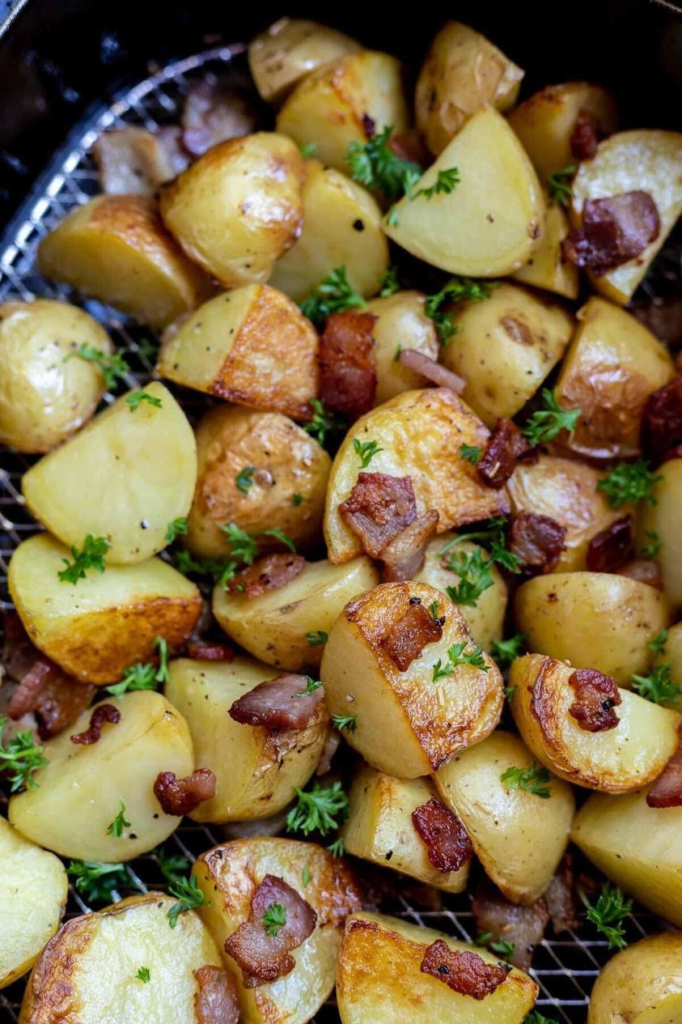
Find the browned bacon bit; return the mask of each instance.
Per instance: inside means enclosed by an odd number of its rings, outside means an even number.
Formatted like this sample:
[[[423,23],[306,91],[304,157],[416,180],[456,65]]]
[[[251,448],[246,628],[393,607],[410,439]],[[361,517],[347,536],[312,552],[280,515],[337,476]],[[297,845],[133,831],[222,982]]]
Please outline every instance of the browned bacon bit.
[[[559,935],[567,931],[575,930],[581,924],[580,909],[577,897],[572,857],[571,853],[566,853],[563,858],[552,880],[544,893],[544,897],[555,934]]]
[[[403,616],[392,625],[381,641],[381,647],[396,665],[401,673],[405,671],[414,660],[420,657],[425,646],[442,638],[442,625],[440,620],[435,620],[423,604],[409,604]]]
[[[392,132],[388,140],[388,147],[395,155],[404,160],[408,160],[425,166],[433,161],[426,149],[419,133],[415,130],[409,130],[403,133]]]
[[[326,774],[331,770],[332,762],[340,744],[340,735],[336,730],[332,730],[328,736],[322,751],[316,770],[316,775],[321,776]]]
[[[392,539],[381,552],[381,559],[383,563],[383,578],[385,582],[397,582],[412,579],[420,572],[424,565],[426,548],[436,533],[439,517],[437,510],[432,509],[415,520]]]
[[[611,197],[585,201],[582,213],[582,228],[572,231],[561,243],[562,258],[580,267],[590,268],[596,276],[601,276],[637,256],[658,237],[660,230],[660,218],[655,202],[649,193],[642,191],[632,191]]]
[[[668,762],[663,772],[655,781],[646,798],[647,805],[653,808],[666,808],[682,806],[682,746],[680,746],[674,755]]]
[[[324,691],[322,687],[318,687],[311,693],[300,696],[307,689],[307,677],[302,675],[287,674],[262,682],[238,699],[229,710],[230,717],[238,723],[264,727],[269,730],[303,729],[316,717],[322,704]]]
[[[190,159],[186,153],[181,166],[177,166],[178,158],[171,145],[171,138],[167,133],[163,138],[140,127],[128,126],[124,128],[108,131],[99,136],[93,147],[93,154],[99,169],[100,180],[103,191],[109,194],[139,194],[151,196],[164,183],[170,180],[188,165]]]
[[[479,933],[484,934],[489,933],[492,942],[504,941],[514,944],[514,952],[509,958],[515,966],[526,969],[530,966],[534,947],[542,940],[549,918],[548,908],[543,898],[528,907],[513,904],[488,882],[478,887],[472,903],[472,911]]]
[[[190,776],[178,780],[174,772],[163,772],[158,775],[154,783],[153,792],[165,814],[181,817],[190,813],[203,802],[211,799],[215,796],[216,788],[216,777],[210,769],[196,769]]]
[[[255,130],[256,115],[246,93],[222,80],[210,77],[192,84],[187,95],[182,115],[183,143],[189,153],[199,156],[218,143],[249,134]]]
[[[611,573],[616,572],[631,558],[633,546],[631,524],[631,516],[627,515],[611,523],[608,527],[597,534],[590,540],[586,555],[586,566],[588,571]]]
[[[670,296],[663,299],[659,298],[628,307],[629,312],[661,340],[666,342],[675,351],[682,343],[682,296]]]
[[[580,109],[570,139],[571,154],[579,161],[591,159],[596,155],[600,136],[600,126],[596,117],[588,111]]]
[[[497,420],[484,453],[477,465],[477,473],[480,480],[485,486],[494,489],[501,489],[513,474],[517,460],[527,458],[533,451],[524,434],[511,419],[504,417]]]
[[[460,395],[466,386],[466,380],[424,354],[413,349],[402,349],[398,361],[403,365],[424,377],[437,386],[447,388]]]
[[[473,854],[473,847],[464,826],[455,813],[437,800],[433,798],[427,802],[417,807],[412,813],[411,819],[415,829],[427,848],[429,861],[438,870],[443,872],[458,871],[470,860]]]
[[[578,669],[572,673],[568,681],[578,698],[569,708],[569,714],[576,719],[580,728],[593,733],[610,730],[618,726],[619,720],[613,708],[621,704],[622,700],[617,684],[613,679],[594,669]]]
[[[225,950],[237,963],[244,973],[244,987],[251,988],[271,982],[290,973],[296,964],[290,953],[301,945],[312,933],[316,925],[317,915],[307,902],[290,886],[280,878],[267,874],[253,894],[248,921],[241,924],[225,943]],[[262,919],[272,904],[280,904],[284,909],[284,924],[278,928],[276,934],[268,934]]]
[[[120,711],[111,704],[104,703],[96,706],[92,712],[88,729],[81,733],[72,735],[70,738],[73,743],[77,744],[90,745],[100,741],[102,729],[105,723],[117,724],[120,720]]]
[[[360,473],[348,499],[339,505],[339,513],[347,526],[362,542],[365,552],[373,558],[380,558],[388,543],[417,518],[416,504],[411,477],[396,477],[379,473]]]
[[[377,381],[376,371],[371,356],[374,341],[372,331],[377,318],[373,314],[353,311],[331,314],[327,319],[324,332],[320,340],[319,356],[320,372],[320,388],[319,397],[326,410],[338,414],[351,421],[366,413],[373,407],[376,395]]]
[[[656,561],[644,559],[635,559],[625,564],[624,566],[617,570],[617,574],[622,575],[646,584],[660,590],[664,589],[662,573],[660,566]]]
[[[239,1024],[240,1008],[235,983],[225,970],[212,965],[207,965],[192,972],[199,986],[194,998],[196,1024]]]
[[[506,979],[511,967],[505,964],[490,964],[476,953],[452,950],[444,940],[438,939],[427,948],[421,963],[420,970],[435,977],[449,986],[452,990],[480,1001],[495,991]]]
[[[642,448],[656,467],[669,457],[672,450],[682,444],[682,377],[677,377],[671,382],[650,395],[644,407],[642,418]]]
[[[235,653],[231,648],[224,644],[215,642],[199,641],[189,641],[186,646],[186,651],[189,658],[199,660],[231,662],[235,658]]]
[[[246,598],[252,599],[260,596],[269,590],[278,589],[295,579],[304,569],[306,562],[302,556],[289,553],[272,553],[259,558],[255,563],[228,581],[227,588],[230,593],[243,594]]]
[[[523,511],[513,518],[509,533],[508,546],[511,552],[519,558],[521,570],[528,575],[533,575],[551,572],[557,565],[561,554],[565,547],[566,530],[563,526],[550,517],[529,512]]]

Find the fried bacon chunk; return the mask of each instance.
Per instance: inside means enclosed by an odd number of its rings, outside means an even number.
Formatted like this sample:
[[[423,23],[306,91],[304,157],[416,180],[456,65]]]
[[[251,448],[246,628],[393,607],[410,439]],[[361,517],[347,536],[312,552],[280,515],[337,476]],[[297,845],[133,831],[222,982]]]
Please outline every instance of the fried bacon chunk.
[[[481,1001],[496,990],[506,979],[511,968],[505,964],[490,964],[477,954],[466,951],[453,951],[444,940],[438,939],[428,947],[422,960],[420,970],[435,977],[446,984],[454,991]]]
[[[678,446],[682,445],[682,377],[678,376],[671,382],[650,395],[644,407],[642,418],[642,445],[645,452],[656,467],[667,459]]]
[[[407,526],[384,547],[381,553],[381,558],[383,565],[383,578],[385,582],[397,582],[412,579],[420,572],[424,565],[426,549],[437,531],[439,513],[433,508]]]
[[[214,798],[216,790],[216,778],[212,770],[203,768],[195,770],[190,776],[178,780],[174,772],[163,772],[158,775],[153,786],[153,791],[165,814],[180,817],[192,813],[201,803]]]
[[[103,703],[96,706],[92,712],[88,729],[82,733],[71,735],[70,740],[75,744],[90,745],[100,741],[102,729],[105,723],[116,724],[120,721],[120,711],[111,704]]]
[[[561,554],[565,547],[566,528],[550,517],[529,512],[523,511],[513,518],[509,532],[508,546],[511,552],[519,558],[521,571],[529,575],[533,575],[551,572],[557,565]]]
[[[405,671],[414,660],[420,657],[423,650],[428,644],[439,641],[442,636],[442,623],[434,618],[418,599],[411,599],[409,606],[403,615],[390,628],[381,640],[381,647],[401,672]]]
[[[647,559],[635,559],[627,563],[617,570],[617,574],[622,575],[646,584],[662,591],[664,588],[663,583],[663,579],[660,565],[655,561]]]
[[[566,853],[563,858],[552,880],[546,890],[543,897],[546,903],[554,932],[558,935],[568,931],[575,930],[580,924],[580,908],[576,893],[576,883],[573,868],[573,862],[571,853]]]
[[[324,691],[322,687],[318,687],[310,693],[300,696],[305,693],[308,681],[306,676],[294,674],[285,674],[273,679],[262,682],[238,699],[229,710],[230,717],[237,722],[254,726],[260,726],[273,731],[306,728],[317,715],[322,705]]]
[[[631,516],[627,515],[610,524],[607,528],[601,531],[590,540],[586,555],[586,567],[588,571],[598,572],[613,573],[620,569],[631,558],[633,546],[631,523]]]
[[[509,958],[515,966],[526,969],[530,966],[534,947],[542,940],[549,918],[547,906],[543,898],[528,906],[512,904],[492,884],[486,883],[478,887],[472,903],[472,912],[480,934],[490,933],[491,941],[504,941],[514,944],[514,952]]]
[[[647,805],[654,808],[682,807],[682,746],[680,746],[674,755],[668,762],[663,772],[654,783],[646,798]]]
[[[581,109],[578,113],[570,138],[571,153],[577,160],[581,161],[593,158],[597,152],[599,139],[601,134],[599,121],[591,112]]]
[[[182,115],[182,141],[187,151],[195,156],[200,156],[218,143],[252,133],[256,127],[257,119],[253,106],[245,92],[222,79],[209,76],[204,79],[192,83],[186,97]]]
[[[176,128],[165,128],[156,133],[134,126],[104,132],[96,141],[93,147],[93,155],[98,166],[103,192],[110,194],[139,194],[151,196],[163,184],[169,181],[189,165],[189,156],[180,143],[180,130]]]
[[[230,593],[242,594],[249,599],[259,597],[269,590],[278,589],[295,579],[304,569],[306,562],[302,556],[290,553],[272,553],[259,558],[254,564],[236,575],[227,583],[227,588]]]
[[[320,341],[319,357],[320,369],[320,398],[326,410],[339,414],[352,422],[373,408],[376,395],[377,377],[371,353],[374,342],[372,331],[377,318],[373,314],[354,311],[330,314]]]
[[[348,499],[339,505],[339,512],[346,525],[361,541],[364,549],[371,558],[381,558],[385,548],[398,534],[417,519],[416,503],[411,477],[397,477],[380,473],[360,473]]]
[[[473,856],[473,847],[464,826],[455,813],[436,799],[432,799],[419,806],[412,812],[411,819],[415,829],[427,848],[429,861],[439,872],[459,871]]]
[[[621,704],[622,700],[617,684],[613,679],[594,669],[578,669],[571,674],[568,681],[576,696],[576,701],[569,707],[569,714],[577,721],[580,728],[593,733],[610,730],[618,725],[619,720],[613,708]]]
[[[582,228],[573,231],[561,242],[562,259],[582,268],[590,268],[596,276],[602,276],[609,271],[638,256],[652,242],[658,237],[660,230],[660,218],[655,202],[649,193],[637,190],[606,198],[585,201],[582,214]]]
[[[186,650],[188,657],[198,660],[217,661],[231,662],[235,656],[234,651],[226,645],[218,642],[206,641],[196,640],[198,641],[189,641],[186,646]]]
[[[199,986],[194,998],[194,1007],[196,1024],[239,1024],[240,1016],[240,1008],[235,983],[225,970],[212,965],[207,965],[192,972]]]
[[[480,480],[485,486],[494,489],[501,489],[513,474],[517,461],[531,456],[533,449],[524,434],[510,418],[502,417],[497,420],[484,453],[477,465],[477,473]]]

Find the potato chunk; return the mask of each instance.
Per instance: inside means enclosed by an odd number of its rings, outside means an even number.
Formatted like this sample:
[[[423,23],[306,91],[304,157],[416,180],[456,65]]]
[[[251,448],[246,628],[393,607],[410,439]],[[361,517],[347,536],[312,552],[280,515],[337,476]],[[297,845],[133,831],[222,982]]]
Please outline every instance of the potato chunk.
[[[547,200],[545,226],[538,246],[528,262],[512,275],[514,279],[522,283],[553,292],[570,299],[577,299],[579,292],[579,274],[576,267],[562,258],[561,243],[570,231],[568,218],[560,204]]]
[[[188,514],[197,477],[196,445],[191,427],[179,404],[164,385],[154,382],[141,392],[159,405],[144,400],[134,410],[128,401],[135,393],[120,398],[75,437],[37,463],[22,477],[22,490],[29,508],[39,521],[66,545],[80,547],[88,534],[106,539],[109,545],[106,561],[117,564],[142,562],[167,546],[166,534],[170,521]]]
[[[283,17],[253,38],[248,49],[249,67],[259,93],[266,102],[278,102],[303,78],[318,68],[347,54],[360,50],[359,44],[340,31],[313,21]]]
[[[411,349],[438,361],[440,347],[434,323],[424,312],[424,294],[414,291],[399,291],[393,295],[375,299],[367,304],[366,311],[377,317],[372,332],[374,343],[371,354],[377,377],[376,405],[383,404],[403,392],[420,388],[424,384],[421,376],[399,362],[397,357],[402,350]]]
[[[617,1020],[627,1021],[631,1024],[666,1024],[682,1017],[682,936],[674,931],[658,935],[647,936],[617,953],[602,969],[591,992],[588,1024],[612,1024]]]
[[[645,507],[640,515],[640,544],[650,543],[651,537],[646,533],[654,533],[661,545],[657,557],[662,571],[665,593],[676,608],[682,607],[682,535],[680,531],[680,511],[682,499],[682,459],[672,459],[662,465],[656,472],[662,477],[653,487],[652,494],[657,504]]]
[[[58,573],[64,569],[64,561],[71,553],[52,537],[42,534],[25,540],[15,551],[9,568],[9,589],[18,612],[33,643],[66,671],[81,681],[102,685],[118,681],[126,668],[135,663],[148,661],[154,657],[156,637],[163,636],[171,648],[179,648],[193,631],[203,604],[198,588],[164,561],[153,559],[131,566],[108,566],[103,574],[91,570],[75,584],[60,580]]]

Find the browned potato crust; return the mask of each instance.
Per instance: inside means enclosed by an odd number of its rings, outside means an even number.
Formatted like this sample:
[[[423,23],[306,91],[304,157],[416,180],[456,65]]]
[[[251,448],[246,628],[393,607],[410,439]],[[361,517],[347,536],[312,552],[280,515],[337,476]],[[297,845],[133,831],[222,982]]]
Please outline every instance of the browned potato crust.
[[[279,102],[303,78],[320,67],[346,54],[360,49],[359,44],[344,34],[330,27],[313,21],[283,17],[254,37],[249,46],[248,57],[251,73],[261,97],[268,102]]]

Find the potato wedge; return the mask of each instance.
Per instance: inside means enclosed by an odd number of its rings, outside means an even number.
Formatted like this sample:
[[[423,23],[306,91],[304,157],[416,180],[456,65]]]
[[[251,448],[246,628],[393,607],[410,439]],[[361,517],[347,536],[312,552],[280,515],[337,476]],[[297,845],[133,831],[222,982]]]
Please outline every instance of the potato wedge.
[[[552,778],[548,786],[551,796],[545,799],[517,787],[512,789],[500,778],[510,767],[524,768],[534,763],[533,756],[520,739],[512,733],[497,730],[481,743],[460,753],[434,775],[434,782],[442,799],[457,815],[465,826],[475,851],[488,876],[510,901],[530,905],[540,898],[549,884],[565,851],[575,810],[575,803],[571,787],[559,778]]]
[[[253,893],[267,873],[275,875],[297,890],[318,915],[315,930],[292,954],[297,965],[290,974],[272,983],[248,989],[243,984],[242,972],[227,954],[223,954],[224,963],[236,979],[245,1024],[304,1024],[312,1018],[332,991],[343,923],[347,915],[360,908],[360,894],[349,868],[318,845],[277,838],[237,840],[218,846],[199,857],[193,867],[193,874],[202,890],[211,901],[210,906],[200,906],[199,911],[220,949],[240,924],[248,919]]]
[[[153,792],[153,785],[160,772],[170,771],[182,779],[193,772],[195,765],[189,728],[177,710],[160,694],[150,691],[137,691],[106,701],[120,712],[120,721],[103,726],[100,739],[91,745],[74,744],[70,736],[88,729],[92,711],[87,709],[70,729],[43,744],[43,754],[49,763],[34,773],[35,787],[10,797],[9,821],[26,837],[65,857],[108,862],[126,861],[150,850],[163,841],[177,828],[180,819],[164,813]],[[119,836],[107,831],[122,810],[127,823]]]
[[[655,534],[660,544],[657,559],[661,567],[666,595],[677,609],[682,605],[682,538],[679,527],[680,502],[682,498],[682,459],[672,459],[662,465],[656,472],[663,478],[655,484],[651,492],[657,504],[650,506],[645,506],[642,510],[639,527],[640,544],[650,543],[652,537],[647,537],[647,532]]]
[[[151,401],[142,401],[134,410],[128,401],[134,392],[117,400],[73,439],[32,466],[22,478],[22,490],[30,511],[52,533],[67,546],[81,546],[86,535],[105,538],[108,542],[107,563],[122,564],[143,562],[167,546],[166,532],[171,521],[188,515],[197,477],[196,445],[191,427],[178,402],[161,383],[153,382],[142,391]]]
[[[91,418],[105,390],[103,374],[95,363],[76,357],[76,350],[83,345],[109,355],[114,351],[108,335],[101,325],[84,311],[67,303],[48,300],[36,300],[32,302],[10,302],[0,305],[0,442],[22,452],[37,453],[48,452],[64,441]]]
[[[248,49],[249,67],[260,96],[267,102],[280,102],[289,91],[303,78],[320,67],[360,48],[357,42],[336,29],[308,20],[282,17],[252,39]]]
[[[154,658],[156,637],[163,636],[171,648],[180,648],[194,629],[202,608],[202,599],[197,587],[163,560],[153,559],[131,566],[109,566],[103,574],[91,571],[76,584],[60,580],[58,573],[64,569],[64,560],[72,553],[48,535],[40,534],[25,541],[14,551],[9,570],[9,589],[18,612],[33,643],[66,671],[81,681],[102,685],[116,682],[130,665]]]
[[[174,928],[169,928],[168,913],[175,902],[172,897],[155,892],[124,900],[101,911],[71,919],[47,946],[29,981],[20,1016],[20,1024],[37,1024],[58,1019],[63,1011],[81,1024],[100,1024],[104,1021],[137,1021],[146,1024],[185,1024],[196,1019],[194,1011],[201,984],[196,974],[204,967],[221,967],[219,953],[208,931],[194,912],[180,914]],[[145,983],[137,976],[142,966],[149,970],[149,980]]]
[[[67,874],[63,864],[56,857],[30,842],[11,826],[4,818],[0,818],[0,898],[3,909],[3,924],[0,933],[0,989],[6,987],[30,969],[48,941],[57,932],[65,908],[68,892]]]
[[[570,299],[577,299],[579,291],[579,273],[574,265],[562,259],[561,242],[569,234],[570,228],[567,216],[562,207],[556,202],[551,202],[546,198],[546,209],[545,226],[538,246],[528,262],[512,275],[514,279],[524,284],[544,289]]]
[[[531,654],[515,660],[510,671],[510,685],[516,688],[511,699],[512,714],[523,739],[533,754],[558,776],[577,785],[610,793],[627,793],[641,788],[659,775],[677,748],[678,742],[677,730],[682,722],[682,715],[653,703],[627,690],[620,689],[622,702],[617,708],[618,726],[601,732],[589,732],[580,727],[569,711],[577,696],[568,681],[575,668],[552,658]]]
[[[329,719],[324,707],[305,730],[272,732],[262,727],[239,724],[229,716],[229,709],[235,701],[260,683],[278,676],[275,669],[246,657],[239,656],[229,663],[180,659],[171,663],[169,680],[165,690],[167,698],[186,720],[193,738],[196,765],[213,770],[217,780],[216,794],[211,800],[201,803],[190,816],[196,821],[221,822],[269,817],[286,807],[295,796],[294,788],[303,788],[315,770],[328,734]]]
[[[314,637],[329,633],[335,621],[347,603],[380,583],[379,573],[370,558],[360,557],[340,565],[334,565],[326,560],[306,564],[301,573],[289,583],[254,598],[228,593],[218,585],[213,591],[213,613],[224,631],[251,654],[269,665],[295,672],[319,667],[325,641],[317,642]]]
[[[317,395],[318,376],[317,359],[318,336],[310,323],[288,297],[270,286],[250,285],[217,296],[198,309],[195,315],[187,319],[161,348],[156,370],[163,376],[179,384],[237,403],[302,419],[309,417],[309,400]]]
[[[38,251],[38,270],[46,278],[67,284],[81,292],[119,309],[143,323],[161,328],[196,308],[213,290],[210,281],[196,265],[189,260],[165,229],[153,200],[141,195],[101,195],[72,210],[41,242]]]
[[[227,289],[267,281],[275,262],[299,237],[303,225],[301,195],[303,160],[298,149],[290,139],[272,132],[258,132],[253,134],[228,140],[214,146],[163,190],[159,204],[163,220],[189,258],[202,267]]]
[[[360,912],[347,919],[340,955],[337,976],[337,1000],[342,1024],[432,1024],[436,1021],[455,1021],[459,1024],[521,1024],[533,1006],[539,990],[535,982],[522,971],[514,967],[495,991],[480,1000],[453,991],[446,983],[421,970],[421,964],[428,947],[440,939],[453,951],[474,953],[487,963],[499,963],[487,950],[454,939],[437,931],[389,916]]]
[[[435,360],[439,359],[440,347],[433,320],[424,313],[424,295],[416,291],[399,291],[393,295],[375,299],[367,304],[366,311],[378,317],[371,332],[374,342],[372,353],[377,379],[376,405],[383,404],[403,392],[420,388],[424,384],[421,376],[399,362],[397,358],[401,350],[412,349]]]
[[[324,530],[330,560],[335,563],[346,561],[363,553],[359,539],[344,523],[338,509],[340,504],[347,499],[356,483],[361,467],[353,445],[353,439],[375,440],[382,449],[372,459],[370,471],[400,477],[411,477],[419,513],[435,508],[439,513],[438,529],[442,531],[507,511],[508,500],[505,492],[484,487],[478,480],[475,467],[459,455],[461,444],[485,446],[489,435],[485,427],[464,402],[448,389],[436,388],[403,393],[359,419],[348,433],[337,454],[332,466],[326,500]]]
[[[429,774],[466,747],[484,739],[497,725],[503,707],[502,678],[493,660],[484,654],[485,669],[465,664],[452,668],[448,651],[457,643],[465,643],[465,649],[473,650],[471,635],[460,612],[438,591],[422,582],[383,584],[347,606],[332,627],[322,658],[320,677],[324,684],[327,705],[332,715],[354,715],[354,729],[343,733],[345,738],[372,766],[397,778],[409,779]],[[399,625],[410,608],[410,600],[427,608],[435,603],[439,618],[445,616],[440,639],[428,642],[403,671],[389,651],[395,649],[393,641],[410,633]],[[453,669],[449,674],[433,680],[435,666]]]
[[[577,571],[536,577],[521,585],[516,595],[516,617],[519,630],[526,635],[529,650],[571,663],[576,668],[593,668],[615,679],[620,686],[630,687],[632,675],[644,672],[652,659],[647,645],[670,621],[670,608],[666,597],[655,588],[624,576],[612,574]]]
[[[667,932],[662,934],[647,936],[617,953],[602,969],[591,992],[588,1024],[608,1024],[620,1020],[635,1024],[665,1024],[682,1018],[682,935],[678,932]]]
[[[451,317],[458,331],[443,349],[442,360],[445,365],[467,381],[461,396],[490,428],[498,417],[513,417],[529,400],[564,354],[574,329],[574,319],[562,306],[514,284],[501,282],[483,302],[459,303]]]
[[[511,273],[526,264],[538,246],[544,229],[544,200],[541,187],[528,157],[504,118],[492,108],[486,108],[472,116],[414,187],[413,194],[434,185],[441,170],[458,167],[460,181],[451,192],[400,200],[384,227],[388,236],[401,247],[427,263],[454,274],[488,278]]]
[[[433,40],[418,78],[415,100],[417,125],[432,152],[438,155],[472,115],[488,104],[503,112],[515,103],[524,72],[485,37],[461,22],[448,21]]]
[[[670,665],[672,682],[682,689],[682,621],[669,628],[663,649],[655,655],[653,665],[658,666],[665,664]]]

